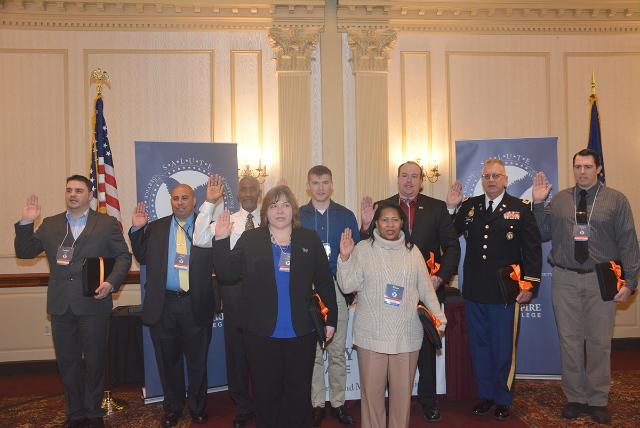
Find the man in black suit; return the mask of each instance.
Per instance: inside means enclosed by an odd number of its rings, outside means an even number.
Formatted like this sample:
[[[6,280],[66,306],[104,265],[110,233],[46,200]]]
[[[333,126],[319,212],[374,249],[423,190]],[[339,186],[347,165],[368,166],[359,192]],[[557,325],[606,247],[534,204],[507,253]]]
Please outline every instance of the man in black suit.
[[[34,234],[34,221],[41,215],[37,196],[31,195],[22,211],[22,218],[15,226],[16,235],[14,244],[17,257],[24,259],[34,258],[44,251],[50,267],[50,274],[47,296],[47,311],[51,316],[52,336],[59,368],[62,377],[66,402],[66,427],[104,427],[101,401],[103,394],[105,357],[107,350],[107,339],[112,303],[111,294],[118,289],[125,278],[131,263],[131,258],[119,225],[114,217],[98,213],[90,209],[92,197],[92,184],[85,176],[73,175],[67,179],[65,197],[67,211],[44,219],[42,224]],[[102,257],[115,258],[115,263],[112,271],[97,289],[94,297],[85,297],[83,293],[82,266],[85,257]]]
[[[187,400],[192,421],[199,424],[206,424],[207,359],[209,344],[211,339],[215,302],[212,280],[213,267],[211,250],[197,247],[191,244],[195,218],[194,210],[196,201],[192,188],[184,184],[175,186],[171,193],[172,215],[159,219],[147,225],[148,217],[143,203],[137,204],[129,234],[134,254],[139,263],[146,266],[147,277],[144,286],[143,322],[149,326],[164,394],[164,413],[163,426],[168,427],[176,425],[184,412],[185,393],[183,354],[186,359],[188,380]]]
[[[458,238],[445,202],[421,194],[424,175],[422,167],[414,161],[408,161],[399,166],[397,179],[398,193],[386,200],[399,204],[408,219],[411,240],[420,250],[426,261],[432,253],[435,261],[439,266],[439,270],[432,277],[433,286],[440,302],[444,302],[445,294],[444,286],[456,271],[461,252]],[[440,422],[441,418],[436,399],[436,351],[432,344],[425,338],[418,358],[418,369],[420,374],[418,388],[418,399],[423,409],[425,419],[430,422]],[[363,232],[367,230],[375,212],[371,198],[364,197],[361,206],[361,214],[362,220],[361,235],[364,239],[369,237]]]

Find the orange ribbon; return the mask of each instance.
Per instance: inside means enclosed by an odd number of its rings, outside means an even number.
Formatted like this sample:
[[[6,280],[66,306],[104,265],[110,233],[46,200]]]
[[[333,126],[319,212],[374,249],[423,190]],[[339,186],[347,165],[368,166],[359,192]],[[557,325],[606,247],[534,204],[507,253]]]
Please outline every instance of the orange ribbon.
[[[435,261],[434,253],[431,250],[429,253],[429,259],[427,259],[426,263],[429,270],[429,275],[433,275],[440,270],[440,264],[436,262]]]
[[[614,272],[617,279],[617,290],[620,291],[620,289],[626,285],[626,280],[625,280],[621,278],[622,274],[622,270],[621,266],[617,264],[613,261],[610,261],[611,266],[610,270]]]
[[[321,298],[318,293],[314,293],[315,298],[318,300],[318,304],[320,308],[321,313],[325,322],[327,321],[329,310],[324,304]]]
[[[440,320],[435,317],[432,312],[428,310],[425,306],[421,305],[418,305],[418,308],[420,308],[424,310],[425,312],[431,319],[436,328],[439,328],[441,325],[442,324]]]
[[[517,264],[512,264],[511,266],[513,270],[514,271],[510,274],[510,278],[518,282],[519,286],[521,292],[527,292],[531,291],[533,287],[531,283],[531,282],[523,280],[520,279],[521,272],[520,271],[520,266]]]

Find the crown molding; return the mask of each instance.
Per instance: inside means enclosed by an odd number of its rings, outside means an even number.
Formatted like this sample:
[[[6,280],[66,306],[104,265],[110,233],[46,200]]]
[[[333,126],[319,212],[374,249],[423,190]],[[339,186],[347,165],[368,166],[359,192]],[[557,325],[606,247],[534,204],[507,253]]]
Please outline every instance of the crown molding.
[[[456,1],[395,1],[339,0],[338,23],[340,29],[344,31],[354,27],[370,27],[379,28],[390,26],[399,31],[439,32],[541,34],[584,33],[604,34],[619,33],[640,33],[640,1],[613,0],[603,1],[576,0],[554,1],[550,0],[524,1],[484,1],[478,0]]]
[[[227,0],[203,1],[175,0],[92,1],[80,0],[76,1],[18,0],[0,0],[0,28],[62,30],[191,31],[234,30],[267,30],[273,26],[317,27],[324,24],[324,0],[282,0],[274,2],[267,1]]]

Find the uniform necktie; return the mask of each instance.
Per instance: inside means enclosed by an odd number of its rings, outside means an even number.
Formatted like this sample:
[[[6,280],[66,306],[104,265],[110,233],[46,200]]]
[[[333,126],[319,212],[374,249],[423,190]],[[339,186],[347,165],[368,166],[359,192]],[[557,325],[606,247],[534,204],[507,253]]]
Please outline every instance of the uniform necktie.
[[[245,227],[245,231],[248,230],[254,229],[255,227],[253,220],[253,216],[252,213],[248,213],[246,222]]]
[[[576,212],[576,221],[578,225],[587,225],[588,223],[587,205],[586,200],[587,191],[583,189],[580,192],[580,200],[579,200]],[[588,240],[582,241],[574,240],[574,256],[575,260],[581,264],[585,262],[589,257]]]
[[[489,203],[489,205],[487,209],[488,214],[491,214],[493,211],[493,200],[490,200]]]
[[[176,253],[183,254],[188,254],[185,231],[184,227],[186,223],[184,222],[179,222],[178,224],[179,226],[176,232]],[[189,290],[189,269],[178,269],[179,277],[179,285],[181,290],[185,292]]]

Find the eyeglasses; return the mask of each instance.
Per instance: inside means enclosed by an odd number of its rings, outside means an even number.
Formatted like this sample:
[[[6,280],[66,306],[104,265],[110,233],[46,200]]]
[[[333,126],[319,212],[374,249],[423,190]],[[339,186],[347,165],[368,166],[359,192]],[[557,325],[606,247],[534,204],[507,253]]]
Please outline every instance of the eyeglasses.
[[[488,180],[491,179],[496,180],[500,178],[505,176],[504,174],[496,173],[487,173],[481,175],[482,179]]]

